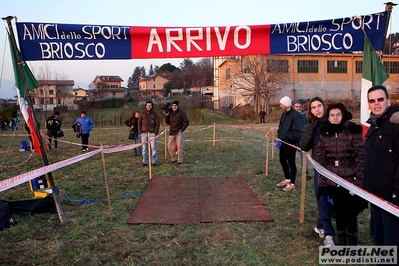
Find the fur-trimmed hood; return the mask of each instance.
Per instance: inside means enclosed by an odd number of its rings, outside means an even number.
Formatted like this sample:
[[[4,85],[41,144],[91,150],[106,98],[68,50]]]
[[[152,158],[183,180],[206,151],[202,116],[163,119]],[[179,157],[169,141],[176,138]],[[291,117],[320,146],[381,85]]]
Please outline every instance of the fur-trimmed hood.
[[[393,113],[390,119],[390,122],[395,124],[399,124],[399,111],[398,111],[394,113]]]
[[[321,127],[320,132],[323,134],[328,132],[329,133],[335,133],[347,130],[351,133],[355,134],[363,132],[362,131],[362,126],[348,120],[342,124],[338,124],[338,125],[327,122],[327,124],[325,126]]]

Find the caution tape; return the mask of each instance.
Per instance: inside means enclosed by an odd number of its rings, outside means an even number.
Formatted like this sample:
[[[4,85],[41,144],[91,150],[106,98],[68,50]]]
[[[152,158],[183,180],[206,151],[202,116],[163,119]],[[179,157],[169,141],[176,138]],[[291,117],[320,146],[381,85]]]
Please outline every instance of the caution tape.
[[[332,172],[328,170],[321,165],[311,157],[309,153],[307,153],[307,157],[314,167],[316,171],[332,181],[348,190],[351,193],[355,194],[373,204],[377,206],[398,217],[399,217],[399,207],[379,197],[374,194],[367,191],[355,185]],[[275,137],[272,137],[275,139],[298,150],[303,153],[301,149],[294,145],[285,142]],[[265,135],[265,137],[271,137],[271,131],[278,128],[272,128],[270,132]]]
[[[102,152],[104,148],[99,148],[101,149],[96,150],[74,157],[65,160],[49,165],[39,168],[5,180],[0,181],[0,192],[16,186],[29,181],[33,179],[41,176],[53,171],[72,164],[82,160],[86,159],[95,155]]]
[[[351,193],[355,194],[373,204],[398,217],[399,217],[399,207],[361,188],[353,184],[333,173],[328,170],[322,166],[316,161],[307,153],[309,160],[313,165],[318,172],[332,181],[341,186],[345,188]]]

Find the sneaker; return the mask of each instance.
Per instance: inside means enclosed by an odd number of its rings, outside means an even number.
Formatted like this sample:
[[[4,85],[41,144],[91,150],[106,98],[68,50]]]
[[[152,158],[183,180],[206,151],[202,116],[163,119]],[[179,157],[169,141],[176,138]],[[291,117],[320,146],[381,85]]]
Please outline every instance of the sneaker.
[[[333,237],[329,235],[327,235],[324,239],[324,246],[327,247],[335,246],[333,239]]]
[[[296,188],[296,186],[292,184],[288,184],[284,189],[283,187],[283,191],[289,191],[297,189]]]
[[[324,230],[320,228],[315,227],[314,230],[319,236],[320,238],[324,238]]]
[[[276,185],[278,186],[276,187],[283,188],[290,184],[290,181],[283,180],[284,181],[282,181]]]

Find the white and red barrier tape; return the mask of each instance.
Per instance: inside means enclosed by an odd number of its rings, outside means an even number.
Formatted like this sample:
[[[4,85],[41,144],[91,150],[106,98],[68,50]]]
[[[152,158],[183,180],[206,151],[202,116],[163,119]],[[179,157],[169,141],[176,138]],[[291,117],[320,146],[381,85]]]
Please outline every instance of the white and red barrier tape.
[[[90,157],[95,155],[103,151],[103,148],[85,153],[81,155],[64,160],[56,163],[39,168],[8,179],[0,181],[0,192],[21,184],[50,172],[72,164]]]
[[[357,195],[371,203],[385,210],[398,217],[399,217],[399,207],[361,188],[353,184],[333,173],[328,170],[322,166],[316,161],[308,154],[308,159],[313,165],[316,170],[322,175],[326,177],[337,184],[347,189],[349,192]]]
[[[321,165],[316,161],[307,153],[307,157],[317,171],[324,176],[332,181],[348,190],[351,193],[355,194],[373,204],[389,212],[399,218],[399,207],[361,188],[349,182],[337,175],[328,170]],[[276,137],[272,137],[275,139],[290,146],[295,148],[301,152],[304,152],[300,148],[294,145],[287,143]],[[271,137],[270,131],[264,137]],[[272,128],[271,131],[276,129],[278,128]]]

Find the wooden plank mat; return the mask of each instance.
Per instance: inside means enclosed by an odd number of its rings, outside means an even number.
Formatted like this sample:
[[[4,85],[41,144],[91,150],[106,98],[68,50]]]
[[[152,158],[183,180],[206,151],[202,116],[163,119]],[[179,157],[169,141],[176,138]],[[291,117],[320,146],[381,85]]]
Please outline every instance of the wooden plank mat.
[[[212,222],[229,221],[233,222],[266,221],[273,221],[273,219],[263,204],[260,202],[246,182],[242,177],[186,177],[154,176],[149,183],[148,187],[141,196],[132,215],[127,221],[128,224],[139,224],[143,223],[162,224],[194,224],[202,222]]]

